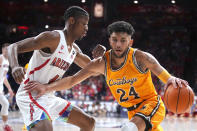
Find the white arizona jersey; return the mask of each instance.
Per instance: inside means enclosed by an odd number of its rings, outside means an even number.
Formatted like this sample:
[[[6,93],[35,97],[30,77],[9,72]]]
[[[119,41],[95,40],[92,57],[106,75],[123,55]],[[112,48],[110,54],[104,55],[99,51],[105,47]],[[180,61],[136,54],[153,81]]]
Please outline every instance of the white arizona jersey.
[[[40,50],[35,50],[32,57],[31,58],[26,73],[24,82],[22,83],[18,92],[20,92],[26,83],[30,81],[36,81],[41,83],[44,84],[50,83],[62,78],[64,74],[69,67],[73,62],[77,53],[75,49],[72,47],[71,51],[69,53],[67,46],[66,40],[63,32],[59,30],[55,30],[60,34],[60,41],[57,48],[53,54],[47,54]]]
[[[38,121],[46,119],[50,120],[54,120],[59,118],[61,119],[62,114],[70,112],[72,108],[71,103],[65,100],[55,96],[54,93],[48,93],[44,95],[37,99],[35,99],[36,93],[37,92],[26,93],[25,89],[24,91],[24,86],[30,81],[36,81],[41,83],[44,84],[50,83],[62,78],[63,75],[69,67],[73,62],[75,58],[77,53],[75,49],[72,47],[71,51],[69,53],[67,46],[67,45],[64,34],[62,31],[57,30],[57,31],[60,35],[60,41],[57,48],[54,52],[53,54],[49,54],[45,53],[40,50],[35,50],[30,60],[25,77],[25,79],[20,86],[17,92],[16,97],[16,101],[19,108],[22,114],[24,122],[27,127],[28,130]],[[63,119],[67,120],[66,115]]]
[[[5,58],[1,53],[0,58],[2,59],[2,63],[0,65],[0,93],[3,93],[3,86],[4,78],[6,77],[6,73],[8,72],[9,67],[9,63],[7,59],[5,59]]]

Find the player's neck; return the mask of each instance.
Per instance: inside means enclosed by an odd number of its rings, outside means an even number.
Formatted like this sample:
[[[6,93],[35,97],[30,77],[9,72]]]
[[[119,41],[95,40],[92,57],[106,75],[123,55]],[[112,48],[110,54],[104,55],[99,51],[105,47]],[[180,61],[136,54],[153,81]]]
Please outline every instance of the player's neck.
[[[76,39],[73,37],[71,33],[68,33],[68,30],[63,30],[64,34],[64,35],[66,38],[65,37],[67,45],[72,47],[73,44]]]
[[[113,68],[117,68],[121,67],[124,63],[126,58],[126,55],[120,58],[116,57],[117,56],[112,55],[112,61],[111,59],[112,65]]]

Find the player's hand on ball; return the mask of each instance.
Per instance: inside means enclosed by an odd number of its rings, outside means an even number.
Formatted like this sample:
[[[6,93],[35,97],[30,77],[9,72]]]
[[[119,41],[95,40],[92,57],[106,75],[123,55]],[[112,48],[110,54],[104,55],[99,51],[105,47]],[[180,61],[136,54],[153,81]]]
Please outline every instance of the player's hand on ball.
[[[27,93],[29,93],[33,91],[36,91],[37,93],[36,99],[40,97],[46,93],[47,89],[47,85],[45,85],[35,81],[31,81],[29,82],[28,82],[26,86],[23,88],[25,89]]]
[[[25,71],[23,67],[17,66],[19,67],[14,67],[12,70],[12,75],[14,79],[16,82],[16,83],[21,84],[21,83],[24,79]]]
[[[103,46],[99,44],[93,49],[92,54],[94,59],[95,58],[101,57],[105,54],[106,50],[107,49]]]
[[[185,84],[183,85],[188,86],[189,85],[187,81],[173,76],[171,76],[168,80],[164,88],[168,87],[171,83],[175,89],[176,87],[177,89],[177,85],[182,88],[182,84]]]

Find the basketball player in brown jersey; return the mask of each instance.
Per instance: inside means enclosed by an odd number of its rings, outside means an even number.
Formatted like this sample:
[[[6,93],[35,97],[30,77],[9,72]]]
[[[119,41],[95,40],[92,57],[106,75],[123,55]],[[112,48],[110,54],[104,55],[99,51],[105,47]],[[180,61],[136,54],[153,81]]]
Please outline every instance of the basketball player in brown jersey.
[[[12,70],[12,74],[16,82],[20,84],[24,81],[25,76],[24,68],[19,65],[17,56],[19,52],[20,53],[28,52],[36,50],[40,50],[46,54],[50,57],[50,54],[53,54],[57,47],[60,42],[60,34],[56,31],[47,31],[42,33],[35,37],[28,38],[21,41],[15,43],[8,47],[8,54],[10,65]],[[83,9],[77,6],[72,6],[66,10],[64,15],[65,21],[65,27],[62,31],[65,37],[64,43],[68,44],[67,45],[68,52],[74,49],[77,53],[74,62],[83,69],[91,60],[87,55],[83,54],[78,46],[74,42],[83,38],[86,34],[88,30],[89,14]],[[75,107],[70,108],[71,106],[69,103],[67,108],[67,105],[63,111],[58,114],[62,114],[65,116],[60,116],[66,121],[79,127],[80,127],[81,131],[92,131],[94,128],[95,121],[93,117],[89,116],[79,109]],[[30,131],[53,131],[51,120],[47,118],[51,118],[44,112],[43,118],[36,118],[34,122],[29,125],[26,125]],[[103,56],[105,49],[103,46],[97,46],[97,48],[93,51],[93,55],[97,57],[99,56]],[[32,118],[34,111],[32,108],[31,102],[30,107],[31,118]],[[28,115],[24,113],[23,116],[24,118]],[[27,109],[28,104],[27,106],[21,109]],[[41,61],[43,58],[37,58]],[[39,107],[44,105],[40,105],[35,108]],[[21,106],[25,104],[26,103],[22,103]],[[61,41],[62,39],[64,37],[61,37]],[[41,109],[45,111],[42,107]],[[35,98],[30,98],[33,99]],[[30,110],[26,111],[27,112]]]
[[[187,85],[189,84],[186,81],[179,78],[173,76],[168,73],[150,53],[145,52],[138,49],[132,48],[133,41],[132,36],[134,32],[132,25],[126,22],[122,21],[117,21],[108,26],[109,40],[110,45],[112,49],[106,52],[104,57],[101,57],[93,61],[86,67],[74,75],[69,77],[67,77],[48,85],[43,85],[37,82],[31,82],[25,87],[28,93],[34,90],[38,92],[38,98],[47,92],[65,90],[93,75],[99,73],[105,75],[107,83],[113,95],[121,106],[127,108],[129,121],[123,125],[121,131],[146,131],[150,130],[157,131],[161,131],[163,130],[160,124],[163,120],[165,116],[165,108],[163,103],[160,97],[157,93],[152,82],[151,76],[151,72],[153,73],[167,85],[172,84],[176,89],[178,84],[182,88],[182,84]]]

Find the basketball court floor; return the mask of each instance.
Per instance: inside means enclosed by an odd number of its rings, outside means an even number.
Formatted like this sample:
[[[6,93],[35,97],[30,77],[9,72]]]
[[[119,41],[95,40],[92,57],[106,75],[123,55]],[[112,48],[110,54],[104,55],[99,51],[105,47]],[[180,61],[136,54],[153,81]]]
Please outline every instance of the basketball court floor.
[[[161,125],[163,126],[164,131],[197,131],[197,118],[188,118],[180,117],[180,118],[173,116],[167,116]],[[98,118],[96,118],[96,127],[95,131],[120,131],[120,125],[128,120],[125,118],[115,118],[107,117],[109,118],[104,117]],[[9,122],[12,127],[13,127],[14,131],[22,131],[23,121],[20,113],[18,112],[10,112],[9,118]],[[54,127],[54,131],[79,131],[79,128],[76,127],[72,125],[58,121],[54,121],[53,123]],[[2,121],[0,118],[0,131],[2,131]]]

